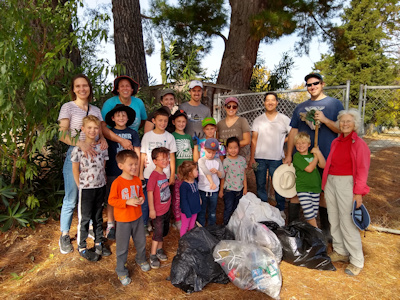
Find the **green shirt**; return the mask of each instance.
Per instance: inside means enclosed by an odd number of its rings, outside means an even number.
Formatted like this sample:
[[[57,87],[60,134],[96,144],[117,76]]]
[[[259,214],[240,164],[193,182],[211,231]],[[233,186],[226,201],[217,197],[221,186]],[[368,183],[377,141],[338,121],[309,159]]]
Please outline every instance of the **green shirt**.
[[[176,143],[177,151],[175,154],[176,163],[176,167],[175,169],[177,174],[178,168],[183,162],[184,161],[192,161],[193,159],[193,147],[194,147],[192,139],[190,135],[188,134],[183,134],[183,135],[173,131],[172,135],[174,136]]]
[[[310,173],[303,170],[314,160],[314,155],[309,152],[307,155],[302,155],[296,151],[293,158],[293,163],[296,173],[296,192],[304,192],[321,193],[321,177],[317,167]]]

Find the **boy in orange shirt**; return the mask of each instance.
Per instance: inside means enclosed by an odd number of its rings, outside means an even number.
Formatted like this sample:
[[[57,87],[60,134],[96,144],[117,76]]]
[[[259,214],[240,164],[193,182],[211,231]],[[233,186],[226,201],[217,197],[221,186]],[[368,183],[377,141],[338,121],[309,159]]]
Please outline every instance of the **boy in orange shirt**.
[[[146,259],[146,255],[145,251],[146,241],[145,230],[143,226],[142,213],[141,206],[144,201],[144,197],[141,180],[135,175],[138,167],[138,156],[134,151],[128,150],[123,150],[117,153],[116,158],[119,167],[123,172],[112,184],[108,201],[114,208],[114,216],[117,223],[116,230],[116,247],[117,265],[116,270],[119,279],[124,286],[129,284],[132,280],[129,276],[129,272],[125,265],[127,260],[130,236],[133,240],[137,251],[136,258],[136,263],[140,266],[142,271],[150,271],[150,266]]]

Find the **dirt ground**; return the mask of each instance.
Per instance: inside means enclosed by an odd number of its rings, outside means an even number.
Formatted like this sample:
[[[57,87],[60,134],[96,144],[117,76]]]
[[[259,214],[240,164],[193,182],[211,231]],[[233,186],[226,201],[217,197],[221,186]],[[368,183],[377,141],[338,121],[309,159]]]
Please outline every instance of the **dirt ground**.
[[[169,275],[172,260],[177,248],[179,236],[178,231],[172,228],[165,241],[165,248],[169,259],[159,269],[143,273],[134,261],[134,250],[129,254],[128,265],[133,281],[128,287],[122,287],[115,273],[115,243],[109,243],[113,255],[95,263],[90,263],[80,257],[76,249],[76,241],[72,242],[75,250],[72,254],[61,255],[58,248],[59,230],[59,221],[50,221],[46,224],[37,226],[36,230],[28,229],[18,229],[0,234],[0,294],[2,299],[155,299],[182,299],[186,298],[199,299],[269,299],[262,292],[241,290],[231,283],[226,285],[209,284],[200,292],[187,294],[175,287],[166,279]],[[349,277],[343,272],[347,264],[335,263],[337,271],[318,271],[294,266],[282,261],[280,265],[283,281],[280,299],[399,299],[400,289],[400,235],[387,234],[371,230],[361,237],[365,256],[365,267],[358,277]],[[365,203],[371,215],[373,225],[400,229],[400,200],[399,181],[394,174],[400,174],[400,147],[383,150],[373,153],[368,184],[371,188],[371,192],[365,199]],[[254,176],[249,172],[250,190],[254,191]],[[75,235],[77,220],[75,216],[70,234]],[[222,204],[218,209],[218,221],[221,222]],[[147,237],[148,252],[151,242],[151,237]]]

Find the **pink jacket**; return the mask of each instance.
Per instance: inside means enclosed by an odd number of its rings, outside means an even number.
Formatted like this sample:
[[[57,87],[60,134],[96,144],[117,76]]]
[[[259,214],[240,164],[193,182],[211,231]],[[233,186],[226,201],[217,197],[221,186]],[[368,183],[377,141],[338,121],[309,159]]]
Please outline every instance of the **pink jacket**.
[[[370,152],[369,148],[365,142],[353,131],[351,134],[352,141],[351,152],[352,165],[353,173],[353,194],[357,194],[366,195],[370,189],[367,184],[368,173],[370,165]],[[332,159],[338,142],[338,137],[332,143],[330,153],[327,159],[326,165],[323,173],[322,180],[322,189],[324,189],[327,179]]]

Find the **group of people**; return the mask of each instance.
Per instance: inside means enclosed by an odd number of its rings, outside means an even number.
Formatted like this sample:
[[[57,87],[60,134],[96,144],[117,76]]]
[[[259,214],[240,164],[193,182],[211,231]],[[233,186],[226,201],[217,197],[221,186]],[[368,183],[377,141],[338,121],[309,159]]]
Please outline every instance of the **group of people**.
[[[110,240],[116,239],[117,275],[123,286],[131,282],[126,264],[131,236],[137,249],[136,260],[142,271],[160,268],[160,262],[168,260],[163,245],[163,238],[168,235],[172,211],[175,226],[182,236],[199,222],[202,226],[215,224],[218,196],[224,200],[223,224],[227,224],[241,197],[247,193],[246,159],[243,155],[243,147],[251,144],[249,166],[253,167],[256,177],[258,195],[263,202],[269,199],[265,189],[267,169],[271,176],[282,163],[291,164],[294,144],[297,150],[292,161],[299,179],[313,173],[316,189],[310,187],[299,182],[298,196],[289,200],[289,222],[298,218],[301,203],[307,221],[315,227],[318,208],[322,227],[331,225],[334,252],[331,256],[333,261],[351,261],[346,273],[357,275],[363,266],[361,241],[357,229],[352,227],[350,215],[353,199],[360,205],[369,188],[366,184],[369,161],[368,148],[356,133],[359,123],[358,114],[352,111],[344,111],[340,101],[323,95],[323,78],[315,73],[306,76],[306,86],[312,98],[297,107],[291,120],[277,111],[278,97],[274,92],[265,95],[265,113],[255,119],[251,129],[246,119],[237,115],[239,100],[229,96],[225,101],[226,118],[217,123],[211,116],[210,109],[201,103],[203,92],[203,83],[194,79],[189,85],[190,100],[176,108],[175,92],[168,88],[161,92],[161,107],[148,116],[141,99],[135,97],[140,85],[128,76],[119,76],[114,81],[113,97],[106,101],[101,110],[89,103],[93,98],[93,90],[89,79],[83,74],[76,75],[71,82],[71,101],[63,105],[59,113],[60,140],[69,146],[63,169],[65,192],[60,220],[61,234],[59,244],[61,253],[66,254],[73,251],[69,232],[75,207],[78,202],[78,227],[77,242],[79,254],[90,261],[96,261],[102,256],[112,255],[110,249],[104,244],[102,215],[104,204],[108,202],[106,237]],[[312,128],[300,120],[300,113],[315,108],[315,119],[320,121],[320,147],[309,149],[314,137]],[[277,206],[284,218],[285,198],[276,193]],[[146,238],[153,229],[149,263],[146,258]],[[94,251],[87,248],[86,239],[92,235],[95,243]],[[144,125],[144,134],[141,140],[137,130]],[[326,204],[319,197],[322,188],[325,192]],[[283,148],[286,141],[288,146],[286,157]],[[335,125],[337,118],[340,129]]]

